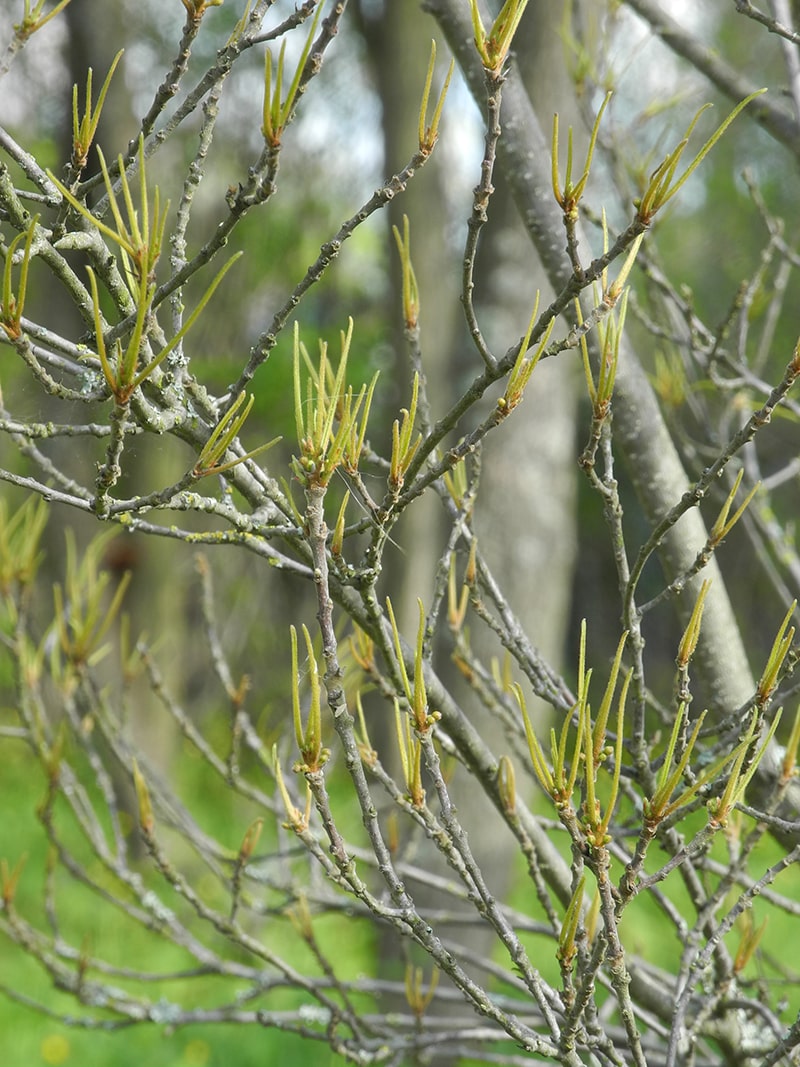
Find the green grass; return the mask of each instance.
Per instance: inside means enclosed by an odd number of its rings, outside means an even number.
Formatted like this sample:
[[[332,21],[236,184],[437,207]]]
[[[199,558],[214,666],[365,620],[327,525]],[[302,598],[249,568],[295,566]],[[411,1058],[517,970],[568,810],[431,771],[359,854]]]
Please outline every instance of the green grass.
[[[67,1067],[177,1065],[181,1067],[213,1067],[218,1064],[328,1067],[341,1061],[325,1045],[257,1025],[210,1024],[175,1027],[147,1022],[111,1032],[101,1029],[113,1016],[54,989],[46,972],[10,940],[0,935],[0,983],[48,1009],[49,1016],[0,995],[0,1067]],[[49,846],[36,812],[47,792],[44,772],[28,748],[19,740],[0,736],[0,790],[6,815],[0,822],[0,856],[11,870],[25,857],[15,901],[18,914],[36,928],[49,931],[44,902]],[[59,930],[66,942],[108,962],[164,976],[196,966],[191,956],[156,933],[149,932],[57,868],[55,877]],[[255,813],[232,793],[183,739],[170,757],[178,792],[204,832],[235,851]],[[752,909],[755,927],[769,914],[764,940],[742,975],[744,982],[761,981],[766,990],[779,980],[786,1005],[781,1017],[789,1022],[800,1007],[800,988],[780,977],[778,967],[793,939],[796,920],[757,898]],[[625,947],[674,973],[683,947],[651,894],[643,892],[626,910],[619,929]],[[373,926],[343,915],[314,917],[314,931],[322,949],[348,977],[378,971]],[[246,988],[245,982],[218,977],[166,978],[144,984],[115,976],[105,980],[145,999],[192,1007],[228,1005]],[[225,913],[230,902],[225,889],[181,839],[159,824],[158,833],[173,861],[208,905]],[[248,920],[252,934],[304,974],[320,973],[312,954],[284,915],[276,913],[255,924]],[[144,855],[135,864],[140,873],[197,936],[227,959],[255,962],[202,923],[179,896],[165,885]],[[63,799],[56,803],[56,822],[61,835],[93,877],[113,891],[120,889],[83,841]],[[558,987],[559,975],[553,939],[524,935],[523,940],[543,977]],[[335,806],[349,838],[363,842],[363,832],[346,786],[332,774]],[[510,902],[516,909],[540,918],[533,890],[520,861]],[[780,845],[765,837],[751,856],[750,873],[757,878],[783,855]],[[305,998],[289,991],[275,990],[246,1006],[274,1011],[296,1009]],[[659,887],[691,923],[692,912],[679,872],[674,870]],[[774,888],[792,900],[800,900],[800,872],[796,865],[780,875]],[[277,821],[267,816],[258,852],[266,855],[275,849]],[[719,833],[712,854],[723,864],[736,838]],[[209,732],[221,751],[228,725],[220,714]],[[16,722],[10,692],[6,687],[0,725]],[[64,1017],[95,1019],[98,1030],[66,1025]],[[652,872],[666,857],[654,843],[647,860]],[[688,838],[705,822],[701,811],[682,829]],[[735,953],[742,935],[738,927],[726,937],[729,950]],[[81,767],[83,758],[75,745],[67,749],[72,766]],[[281,898],[264,888],[265,898],[278,907]],[[103,980],[103,976],[90,970],[87,981]],[[566,834],[557,837],[568,858]],[[7,680],[0,662],[0,691]],[[497,959],[507,965],[508,959],[498,951]]]
[[[111,1013],[78,1003],[74,998],[53,988],[49,974],[15,944],[0,935],[0,981],[14,992],[67,1019],[93,1018],[101,1027],[95,1030],[68,1024],[0,995],[0,1066],[49,1067],[164,1064],[206,1067],[233,1062],[246,1067],[267,1063],[328,1065],[341,1062],[324,1043],[311,1043],[295,1035],[257,1025],[209,1024],[177,1027],[144,1022],[107,1033],[101,1026],[112,1019]],[[140,926],[57,868],[55,874],[59,929],[66,942],[114,964],[162,975],[197,966],[189,954]],[[14,904],[18,915],[35,927],[49,932],[43,902],[49,844],[35,813],[46,792],[43,773],[26,747],[16,740],[1,738],[3,804],[13,803],[13,816],[0,822],[0,853],[10,870],[25,857]],[[184,753],[176,763],[181,769],[181,793],[191,798],[191,809],[203,829],[235,849],[247,823],[226,798],[224,784],[211,785],[207,768]],[[104,981],[152,1001],[162,1000],[192,1008],[230,1003],[247,983],[218,977],[136,983],[113,976]],[[371,929],[343,917],[314,919],[314,931],[322,947],[350,977],[375,965]],[[301,972],[320,973],[311,955],[286,918],[270,916],[251,931]],[[176,910],[203,942],[225,957],[259,964],[226,944],[216,931],[200,933],[201,924],[179,898],[148,872],[148,859],[135,864],[167,904]],[[90,874],[113,889],[113,880],[92,857],[68,818],[65,803],[56,804],[56,824]],[[185,851],[177,865],[184,869],[198,868],[194,885],[208,903],[223,910],[227,904],[219,884]],[[276,990],[245,1007],[280,1011],[296,1008],[309,998],[288,991]],[[165,834],[172,855],[182,855],[177,843]],[[90,970],[86,981],[105,980],[103,976]],[[341,952],[342,939],[346,936],[347,954]],[[264,842],[272,837],[265,827]]]

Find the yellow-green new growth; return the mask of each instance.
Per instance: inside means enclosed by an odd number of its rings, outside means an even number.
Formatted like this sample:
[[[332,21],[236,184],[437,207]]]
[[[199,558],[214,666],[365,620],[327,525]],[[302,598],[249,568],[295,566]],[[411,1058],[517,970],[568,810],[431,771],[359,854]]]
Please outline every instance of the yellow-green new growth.
[[[608,718],[620,668],[627,632],[620,639],[595,726],[593,728],[588,693],[592,671],[585,668],[586,641],[586,622],[582,620],[578,670],[578,698],[579,734],[583,743],[584,793],[583,828],[591,845],[600,848],[609,840],[608,829],[617,799],[622,761],[624,714],[627,694],[632,676],[632,669],[627,673],[618,698],[614,760],[610,795],[606,807],[606,814],[601,819],[601,809],[596,793],[597,771],[607,755],[606,736]],[[563,741],[559,751],[565,751]],[[561,753],[558,758],[563,761]]]
[[[463,625],[469,600],[470,589],[467,583],[463,583],[459,592],[457,587],[456,574],[456,559],[455,554],[451,557],[448,575],[448,624],[454,633],[460,632]]]
[[[554,727],[550,731],[550,742],[552,771],[548,764],[541,745],[536,736],[531,723],[523,692],[518,683],[512,682],[510,687],[522,714],[530,756],[534,772],[543,789],[553,800],[557,808],[562,809],[569,805],[579,771],[584,722],[584,717],[580,715],[569,773],[566,766],[566,749],[572,714],[565,715],[560,735],[557,739]]]
[[[94,271],[87,267],[90,280],[97,351],[104,377],[111,393],[119,404],[125,404],[139,385],[143,383],[178,345],[196,322],[227,272],[243,253],[239,252],[224,264],[214,278],[195,308],[172,339],[137,373],[148,313],[151,307],[155,286],[140,278],[139,291],[136,295],[136,317],[132,332],[124,351],[119,340],[114,345],[114,363],[109,358],[105,343],[98,286]]]
[[[737,105],[706,142],[680,177],[676,179],[675,174],[691,135],[701,115],[712,104],[705,104],[698,111],[690,123],[683,138],[672,152],[671,151],[651,175],[646,189],[641,199],[637,204],[639,220],[648,225],[653,217],[679,190],[717,142],[730,124],[745,107],[754,99],[768,90],[762,88],[752,93]]]
[[[120,50],[113,60],[99,94],[96,105],[92,104],[92,82],[93,72],[91,66],[88,70],[85,99],[85,106],[83,116],[79,116],[78,103],[78,88],[77,83],[73,85],[73,144],[72,163],[74,168],[79,171],[85,167],[90,147],[94,140],[105,100],[111,80],[124,50]]]
[[[588,180],[601,119],[612,94],[610,90],[606,95],[593,124],[584,169],[580,178],[573,186],[572,179],[573,149],[573,131],[571,125],[568,130],[567,162],[563,190],[560,184],[559,173],[559,117],[557,111],[553,117],[552,150],[552,168],[551,177],[554,196],[568,220],[575,221],[578,217],[578,204],[583,194]]]
[[[419,292],[416,277],[410,255],[410,230],[408,217],[404,213],[403,220],[403,232],[402,237],[396,225],[392,227],[401,261],[402,283],[402,296],[404,320],[406,329],[413,329],[417,326],[420,308]]]
[[[339,464],[352,471],[356,469],[365,437],[369,411],[377,376],[373,376],[370,386],[363,385],[355,397],[351,386],[344,392],[344,383],[350,346],[353,334],[353,320],[349,319],[347,334],[340,332],[341,355],[335,376],[329,360],[327,343],[320,340],[320,355],[318,365],[313,364],[305,347],[299,340],[299,327],[295,322],[293,359],[295,420],[300,457],[293,460],[292,467],[295,474],[304,486],[317,485],[326,486]],[[301,381],[300,366],[301,358],[308,373],[304,397]]]
[[[15,585],[28,586],[34,579],[42,554],[39,549],[40,542],[48,517],[48,508],[44,500],[30,496],[9,518],[7,501],[0,498],[0,594],[5,595],[12,593]]]
[[[788,653],[791,648],[796,628],[792,627],[786,631],[797,604],[795,599],[790,606],[777,633],[772,646],[771,651],[757,687],[757,704],[762,707],[769,699],[776,688],[779,673]]]
[[[19,40],[25,40],[45,25],[56,16],[69,4],[71,0],[60,0],[52,10],[45,15],[42,14],[46,0],[38,0],[34,7],[31,6],[31,0],[24,0],[24,12],[22,22],[14,24],[15,34]]]
[[[800,749],[800,705],[798,705],[790,734],[786,744],[783,761],[781,783],[787,782],[797,774],[797,763],[798,749]]]
[[[445,471],[443,476],[444,482],[450,496],[457,508],[462,508],[468,487],[466,465],[462,457],[456,464]]]
[[[353,474],[357,471],[365,440],[373,395],[380,372],[376,370],[365,393],[363,386],[355,400],[355,408],[352,389],[350,387],[346,393],[340,421],[345,426],[349,427],[349,433],[342,454],[342,465],[346,471]],[[359,422],[358,415],[363,401],[363,412]]]
[[[285,99],[281,100],[286,43],[284,39],[279,55],[274,86],[272,80],[272,55],[268,48],[265,53],[264,99],[263,105],[262,133],[267,143],[273,147],[278,147],[284,130],[293,110],[303,73],[324,2],[321,0],[317,7],[313,20],[291,84]]]
[[[423,992],[424,973],[422,968],[408,963],[406,967],[405,980],[405,992],[407,1001],[416,1019],[421,1020],[434,997],[438,984],[440,972],[438,968],[434,967],[427,992]]]
[[[392,492],[399,492],[405,480],[405,475],[408,470],[422,440],[422,434],[418,433],[416,437],[412,442],[413,432],[417,409],[419,388],[419,374],[415,372],[412,387],[412,396],[410,405],[408,409],[401,409],[402,423],[398,420],[394,420],[392,432],[392,449],[389,478],[389,487]]]
[[[372,745],[367,728],[366,723],[361,695],[360,691],[356,693],[355,701],[356,705],[356,716],[360,732],[360,735],[356,733],[356,740],[362,761],[368,766],[374,766],[378,758],[378,754]]]
[[[532,354],[527,351],[538,313],[541,293],[537,290],[533,311],[526,332],[521,340],[518,355],[509,377],[504,394],[497,401],[498,410],[505,415],[511,412],[521,401],[530,378],[542,355],[555,325],[556,319],[552,317]]]
[[[263,818],[258,817],[250,825],[246,831],[234,860],[231,878],[231,904],[230,917],[232,922],[235,918],[238,910],[242,885],[242,875],[254,852],[260,838],[263,825]]]
[[[146,837],[151,837],[155,826],[153,810],[149,789],[136,760],[133,759],[132,771],[137,801],[140,826]]]
[[[601,762],[605,749],[605,741],[608,718],[620,668],[624,649],[629,631],[625,631],[621,636],[612,665],[607,685],[597,716],[592,737],[593,745],[593,760],[596,765]],[[623,704],[632,673],[629,671],[626,675],[621,693]]]
[[[387,607],[400,677],[404,693],[413,717],[416,730],[420,733],[424,733],[432,727],[439,717],[439,713],[428,714],[427,693],[424,678],[424,669],[423,652],[425,625],[425,613],[422,601],[418,599],[419,622],[415,650],[413,687],[410,682],[403,657],[401,640],[390,598],[387,597]]]
[[[760,720],[758,708],[754,710],[748,730],[744,738],[731,755],[734,759],[733,767],[727,777],[722,795],[717,799],[709,801],[708,806],[711,824],[715,826],[725,826],[729,815],[737,803],[743,800],[746,789],[775,733],[782,715],[782,708],[778,708],[769,729],[763,737],[761,743],[745,770],[744,763],[758,735]]]
[[[598,719],[596,729],[592,731],[590,707],[587,701],[584,705],[585,723],[583,734],[585,749],[585,796],[584,829],[591,845],[597,848],[604,846],[610,840],[609,825],[617,803],[622,765],[625,703],[633,672],[632,667],[626,675],[621,688],[617,707],[616,736],[610,793],[606,804],[605,815],[601,817],[600,805],[596,797],[595,784],[600,754],[605,755],[607,708]],[[621,642],[613,675],[614,683],[610,682],[606,692],[608,705],[613,694],[622,646]]]
[[[455,64],[452,59],[430,123],[427,123],[427,112],[435,65],[436,53],[436,41],[431,40],[431,51],[419,114],[418,127],[418,143],[420,152],[427,156],[432,152],[438,137],[438,130],[445,99],[454,70]]]
[[[35,232],[40,216],[35,214],[28,229],[16,236],[6,251],[2,287],[2,304],[0,308],[0,325],[11,342],[17,340],[22,334],[21,323],[26,297],[29,268]],[[20,265],[19,278],[16,295],[13,290],[12,271],[15,254],[19,246],[24,240],[24,247]]]
[[[709,533],[709,544],[713,546],[717,545],[725,538],[744,512],[760,486],[760,482],[755,484],[742,503],[731,518],[728,517],[735,496],[741,484],[744,472],[742,467],[738,473],[733,486],[721,509],[719,514]]]
[[[122,156],[118,156],[119,183],[127,219],[124,218],[104,156],[98,145],[97,151],[109,204],[115,226],[113,228],[97,217],[65,186],[48,170],[48,175],[70,205],[97,229],[118,246],[121,252],[128,289],[135,300],[143,294],[152,280],[161,251],[169,206],[169,202],[161,209],[159,188],[154,188],[152,209],[149,200],[144,143],[141,135],[139,139],[138,162],[140,194],[138,209],[135,205]]]
[[[682,779],[707,712],[703,711],[695,722],[694,728],[677,764],[673,765],[674,757],[678,739],[685,725],[686,705],[681,703],[677,711],[671,734],[652,797],[644,799],[644,812],[646,823],[654,826],[680,807],[688,803],[698,790],[718,769],[717,765],[695,782],[694,786],[682,792],[675,801],[671,801],[672,794]],[[717,762],[720,767],[730,760],[730,755]]]
[[[238,851],[237,860],[239,864],[247,863],[251,858],[258,844],[263,828],[263,818],[257,817],[250,825],[246,831]]]
[[[705,598],[710,587],[710,580],[704,580],[699,591],[690,619],[686,627],[681,640],[676,661],[679,669],[685,669],[696,649],[700,634]]]
[[[213,474],[222,473],[252,458],[268,449],[282,439],[277,437],[253,450],[224,463],[220,462],[231,444],[238,436],[248,417],[254,402],[254,396],[250,395],[243,412],[238,412],[245,399],[245,393],[241,392],[228,410],[222,417],[202,449],[192,472],[198,478]]]
[[[287,822],[283,824],[286,829],[291,829],[296,833],[302,833],[307,830],[310,819],[312,796],[308,783],[306,783],[306,810],[302,812],[294,806],[290,796],[283,776],[277,749],[277,744],[273,744],[272,753],[274,774],[287,816]]]
[[[403,775],[407,793],[414,808],[421,808],[425,801],[425,792],[421,778],[421,762],[422,746],[419,738],[412,736],[410,719],[407,715],[403,715],[398,701],[395,697],[394,704],[397,741]]]
[[[627,633],[620,639],[596,723],[593,727],[588,696],[592,671],[586,669],[586,624],[582,622],[578,661],[577,701],[570,714],[565,715],[559,736],[552,727],[550,733],[550,764],[546,759],[541,745],[534,733],[521,688],[513,683],[511,689],[522,712],[528,746],[534,771],[542,787],[551,797],[559,810],[564,811],[569,808],[579,772],[583,767],[583,830],[591,847],[602,847],[609,839],[608,830],[617,799],[622,765],[625,704],[633,670],[627,673],[620,690],[617,707],[614,763],[611,775],[611,790],[603,817],[596,791],[597,773],[607,754],[606,733],[611,704],[616,687]],[[577,715],[577,728],[571,759],[568,765],[567,748],[573,715]]]
[[[346,509],[350,498],[350,491],[346,490],[345,494],[340,507],[334,527],[331,543],[331,552],[334,557],[340,557],[342,550],[344,537]]]
[[[316,941],[313,925],[312,914],[304,891],[300,890],[297,896],[295,904],[291,907],[286,909],[285,913],[297,933],[307,944],[314,946]]]
[[[99,290],[95,274],[91,267],[87,267],[90,285],[97,352],[105,380],[109,390],[119,405],[127,404],[139,381],[136,374],[145,328],[145,322],[155,288],[144,282],[136,304],[136,316],[133,329],[127,345],[124,351],[120,340],[114,343],[113,364],[108,354],[105,341]]]
[[[742,797],[775,730],[780,717],[780,710],[747,769],[743,772],[744,761],[757,735],[759,715],[755,709],[745,737],[732,751],[720,757],[673,800],[672,795],[681,781],[688,766],[690,757],[707,713],[703,712],[696,721],[691,735],[677,764],[672,766],[678,739],[685,725],[686,704],[680,703],[653,796],[644,800],[643,809],[646,826],[655,827],[666,818],[689,803],[705,785],[713,781],[728,764],[733,762],[733,766],[726,778],[725,788],[721,797],[708,803],[713,826],[724,825],[731,810]]]
[[[23,854],[12,869],[5,857],[0,859],[0,891],[5,909],[9,911],[13,910],[14,901],[20,877],[27,861],[27,854]]]
[[[583,898],[585,886],[585,875],[580,876],[567,908],[559,935],[556,956],[563,969],[568,971],[571,967],[577,951],[575,942],[583,905]]]
[[[47,172],[68,203],[120,249],[125,280],[135,308],[134,325],[124,353],[120,341],[116,342],[114,356],[110,359],[106,350],[98,284],[93,270],[88,267],[98,356],[107,385],[118,404],[125,404],[136,389],[180,342],[196,320],[225,273],[238,256],[234,256],[218,273],[193,313],[172,340],[137,374],[137,369],[155,289],[154,273],[161,251],[169,204],[161,209],[158,187],[154,190],[152,210],[149,199],[143,138],[139,139],[139,208],[135,206],[122,158],[118,157],[120,187],[126,219],[123,215],[101,148],[97,149],[110,209],[115,224],[113,228],[95,216],[51,172]]]
[[[605,282],[606,271],[603,272],[604,286],[604,302],[611,307],[616,303],[623,291],[645,235],[641,233],[632,242],[622,266],[615,280],[606,287]],[[624,311],[621,310],[618,331],[621,335],[624,320]]]
[[[485,69],[496,76],[500,75],[520,21],[527,5],[528,0],[506,0],[487,34],[478,9],[477,0],[470,0],[475,45]]]
[[[329,758],[329,750],[322,747],[321,702],[321,694],[319,670],[308,628],[304,624],[302,628],[307,651],[308,673],[310,688],[310,696],[309,709],[305,729],[303,725],[300,707],[297,634],[294,626],[290,626],[292,667],[292,696],[293,718],[296,742],[301,756],[301,761],[295,765],[294,770],[306,773],[317,773]]]
[[[611,310],[598,322],[598,332],[600,352],[599,366],[596,384],[590,361],[588,346],[585,333],[579,339],[587,389],[591,400],[595,419],[603,419],[607,414],[613,393],[627,308],[627,291],[624,287],[642,241],[644,234],[640,234],[632,243],[618,277],[609,286],[606,271],[602,273],[602,303]],[[580,302],[576,299],[575,306],[578,325],[582,326],[584,321]],[[608,235],[604,212],[603,215],[604,253],[608,247]]]
[[[498,792],[504,811],[513,816],[516,811],[516,784],[514,766],[509,756],[504,754],[499,759],[496,779]]]
[[[192,20],[196,22],[200,21],[208,8],[211,7],[221,6],[224,0],[181,0],[187,12]]]
[[[69,663],[77,667],[95,664],[107,653],[109,646],[102,643],[119,612],[123,598],[132,576],[128,571],[117,584],[107,605],[106,591],[112,579],[109,571],[101,569],[103,550],[118,531],[110,531],[93,539],[79,562],[73,530],[67,528],[65,532],[66,546],[66,572],[64,586],[59,583],[54,585],[54,628],[59,640],[59,645]]]
[[[741,933],[740,942],[734,958],[733,969],[734,974],[739,975],[752,957],[761,941],[767,927],[768,917],[764,918],[761,924],[756,929],[750,911],[744,911],[739,918]]]

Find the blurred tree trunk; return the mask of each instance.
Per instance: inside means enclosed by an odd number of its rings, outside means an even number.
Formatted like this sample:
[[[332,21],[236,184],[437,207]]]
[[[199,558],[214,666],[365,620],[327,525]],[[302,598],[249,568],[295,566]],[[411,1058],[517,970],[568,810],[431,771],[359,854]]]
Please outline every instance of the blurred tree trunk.
[[[689,484],[683,464],[648,379],[627,338],[623,337],[614,390],[614,433],[647,520],[655,523],[663,516],[665,501],[679,500]],[[540,113],[516,78],[509,78],[502,99],[511,119],[499,148],[499,162],[512,186],[530,236],[535,243],[549,275],[559,287],[568,283],[572,272],[559,235],[563,234],[562,211],[551,196],[550,166],[547,159],[548,141],[541,130]],[[702,700],[715,712],[742,705],[753,692],[754,684],[744,647],[716,561],[713,557],[702,573],[711,586],[704,602],[703,626],[694,659]],[[666,535],[659,552],[668,580],[689,570],[707,535],[701,514],[690,509]],[[429,0],[432,11],[459,57],[474,94],[481,93],[483,74],[468,35],[469,16],[452,0]],[[676,608],[682,627],[687,624],[702,577],[696,575],[688,582],[685,595],[677,599]]]
[[[451,214],[444,172],[435,159],[409,185],[404,194],[389,206],[389,222],[402,231],[404,214],[408,216],[411,229],[411,252],[420,292],[420,333],[425,376],[434,419],[444,414],[455,395],[452,372],[452,354],[457,344],[462,318],[457,301],[437,301],[438,292],[457,290],[458,257],[448,241],[447,224]],[[399,169],[416,149],[418,138],[418,117],[434,26],[413,3],[393,3],[389,0],[382,5],[363,4],[360,21],[382,109],[384,169],[387,175]],[[416,598],[421,591],[431,588],[437,553],[443,544],[444,530],[440,504],[431,494],[403,518],[403,544],[413,546],[397,557],[391,592],[398,618],[404,628],[415,629],[418,616]],[[392,378],[404,392],[389,399],[395,410],[408,406],[413,375],[403,334],[400,262],[392,238],[389,242],[390,307],[386,318],[393,326],[393,344],[397,369]]]
[[[202,675],[185,660],[190,651],[203,656],[203,642],[189,639],[187,629],[191,623],[185,579],[192,573],[182,552],[179,565],[175,564],[177,545],[167,540],[126,533],[116,538],[106,551],[106,566],[119,579],[129,568],[134,574],[125,598],[125,610],[130,615],[133,638],[141,632],[164,634],[168,643],[157,657],[166,684],[177,699],[191,705],[193,679]],[[66,71],[65,91],[71,102],[71,85],[78,85],[79,114],[84,105],[88,68],[92,68],[94,101],[117,53],[128,44],[131,28],[127,22],[123,3],[69,3],[63,13],[67,32],[63,55]],[[131,109],[131,96],[125,89],[125,74],[122,64],[116,71],[103,108],[95,141],[109,160],[124,152],[139,122]],[[170,449],[148,450],[145,456],[138,448],[129,446],[124,457],[124,479],[131,494],[156,484],[169,484],[175,472],[165,466],[174,456]],[[175,751],[169,717],[146,701],[132,724],[137,742],[166,769]],[[64,108],[65,120],[59,136],[60,166],[69,161],[72,151],[71,108]],[[79,540],[97,534],[97,523],[91,517],[81,523],[73,512],[67,521],[80,530]],[[63,528],[52,523],[53,559],[63,558]],[[85,174],[90,175],[99,170],[97,153],[91,150]],[[53,287],[52,297],[62,303],[60,287]],[[65,301],[65,312],[74,316],[74,305]]]
[[[576,550],[576,457],[577,361],[562,359],[542,363],[534,372],[523,403],[498,433],[487,440],[477,521],[480,542],[528,636],[550,663],[559,668],[562,660]],[[502,353],[523,334],[531,314],[537,289],[541,291],[540,307],[546,307],[554,294],[501,173],[496,172],[489,221],[478,256],[476,290],[481,296],[479,313],[491,346]],[[527,91],[544,117],[560,112],[561,128],[575,127],[577,159],[581,158],[581,133],[569,63],[565,60],[559,25],[564,9],[544,0],[530,0],[515,38],[515,58]],[[535,588],[529,576],[537,575]]]
[[[420,293],[420,338],[425,377],[434,419],[444,413],[455,393],[450,376],[451,354],[457,342],[461,317],[458,302],[436,301],[437,291],[457,292],[457,261],[445,238],[445,221],[448,216],[447,192],[435,158],[389,208],[389,221],[402,230],[404,214],[409,217],[412,259]],[[384,173],[398,170],[416,148],[418,140],[417,118],[430,50],[432,23],[421,15],[417,4],[386,1],[377,11],[373,5],[362,5],[361,26],[382,110]],[[444,542],[445,530],[440,502],[431,492],[403,517],[402,552],[393,551],[395,565],[388,584],[399,625],[407,633],[414,632],[418,617],[416,598],[432,588],[435,565]],[[392,325],[392,345],[397,368],[391,377],[405,392],[390,399],[395,411],[408,406],[412,377],[404,334],[401,296],[402,286],[399,257],[390,238],[388,311],[386,318]],[[378,963],[387,978],[402,983],[409,947],[392,931],[385,931]],[[375,725],[374,739],[383,761],[397,771],[399,763],[391,718],[387,713]],[[442,862],[430,841],[415,844],[417,863],[445,875]],[[415,884],[408,887],[420,906],[432,908],[442,904],[442,899]],[[391,1010],[408,1010],[401,996],[385,1005]]]
[[[486,445],[478,507],[480,542],[501,586],[512,591],[511,599],[524,628],[556,667],[560,663],[569,607],[575,549],[575,499],[574,422],[576,395],[574,375],[565,360],[538,369],[521,408]],[[392,205],[396,226],[407,213],[411,223],[411,251],[421,296],[421,340],[424,366],[434,418],[441,415],[470,377],[465,361],[475,370],[479,360],[465,329],[461,305],[453,299],[449,306],[436,299],[440,291],[458,291],[462,248],[448,246],[447,221],[455,215],[447,190],[462,183],[448,180],[440,155],[412,182],[404,196]],[[362,22],[382,106],[386,172],[396,169],[416,146],[419,103],[434,26],[413,4],[385,3],[381,11],[363,9]],[[476,291],[483,293],[479,314],[490,344],[503,352],[525,331],[538,287],[545,307],[550,289],[505,184],[498,179],[478,257]],[[406,632],[413,633],[417,620],[416,597],[431,587],[434,566],[443,546],[441,507],[432,495],[427,508],[414,508],[413,531],[406,526],[402,540],[406,549],[392,582],[392,599],[401,605]],[[518,53],[530,89],[547,108],[570,97],[551,3],[533,0],[521,26]],[[494,812],[475,814],[479,799],[472,788],[462,792],[454,785],[461,820],[468,830],[472,848],[485,870],[491,871],[491,889],[503,900],[512,874],[513,841]],[[397,360],[405,360],[400,309],[399,261],[394,256],[390,273]],[[473,925],[454,931],[454,939],[474,956],[486,953],[491,939]],[[421,866],[452,876],[430,842],[423,844],[416,860]],[[498,724],[485,721],[478,727],[498,755],[507,747]],[[417,901],[424,906],[453,908],[452,901],[411,887]],[[463,160],[475,181],[480,159]],[[533,589],[525,580],[528,574],[546,575]],[[444,111],[442,138],[448,137],[448,112]],[[388,755],[396,745],[389,735],[384,741]],[[472,634],[475,647],[486,643],[480,634]],[[465,706],[471,709],[475,701],[465,692]]]

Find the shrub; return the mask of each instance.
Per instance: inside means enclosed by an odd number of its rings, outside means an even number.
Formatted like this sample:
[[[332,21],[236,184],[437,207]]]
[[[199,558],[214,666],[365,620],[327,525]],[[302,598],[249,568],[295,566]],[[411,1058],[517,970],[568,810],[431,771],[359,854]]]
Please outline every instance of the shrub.
[[[489,1062],[769,1064],[792,1061],[799,1039],[794,964],[782,954],[798,906],[790,867],[798,855],[796,762],[800,717],[792,708],[798,563],[793,538],[799,355],[792,339],[790,275],[798,256],[751,175],[748,208],[708,177],[695,212],[670,212],[731,140],[759,166],[753,123],[771,139],[761,162],[786,171],[800,141],[797,99],[755,89],[726,62],[647,0],[634,0],[562,27],[586,128],[581,154],[556,117],[547,140],[512,49],[543,10],[508,0],[494,20],[455,0],[427,0],[485,121],[482,159],[446,164],[477,175],[465,229],[460,293],[425,291],[414,235],[444,218],[401,219],[376,241],[394,254],[404,344],[388,374],[375,373],[372,356],[386,330],[375,293],[365,332],[343,307],[335,340],[316,339],[323,286],[349,247],[427,168],[449,119],[451,73],[433,51],[418,90],[417,141],[404,164],[330,230],[297,282],[285,281],[309,221],[279,199],[283,172],[299,182],[305,145],[291,136],[325,85],[332,50],[357,69],[343,4],[306,3],[280,17],[262,0],[217,22],[216,3],[186,0],[181,43],[131,141],[99,146],[100,117],[120,88],[121,60],[74,89],[70,161],[51,171],[28,136],[2,133],[3,481],[12,489],[0,512],[5,758],[20,773],[4,802],[29,806],[2,866],[1,929],[17,960],[32,956],[74,1008],[4,975],[5,993],[87,1029],[225,1022],[294,1032],[358,1064],[470,1059]],[[545,512],[558,489],[505,458],[515,489],[477,537],[484,449],[525,419],[525,399],[542,388],[545,407],[559,402],[545,365],[572,361],[582,369],[577,465],[585,479],[573,614],[566,668],[541,653],[515,609],[523,586],[534,599],[545,574],[484,551],[529,494]],[[633,12],[730,102],[715,126],[701,110],[662,148],[636,126],[639,100],[610,101],[608,56],[634,36]],[[524,295],[528,322],[498,344],[484,331],[479,251],[490,239],[497,180],[510,190],[553,293]],[[241,546],[257,564],[239,582],[220,548],[198,558],[201,607],[171,663],[146,636],[133,636],[127,602],[156,631],[164,598],[181,596],[174,573],[159,591],[123,540],[132,532],[195,546]],[[714,219],[760,218],[763,243],[714,328],[686,285],[697,227],[705,244],[695,256],[727,294]],[[461,297],[465,318],[452,403],[428,385],[437,360],[420,310]],[[241,141],[258,147],[233,184],[213,147],[237,114],[224,106],[252,77],[257,55],[263,105]],[[256,294],[234,290],[271,216],[295,243]],[[67,11],[26,3],[1,69],[11,72]],[[60,526],[71,508],[109,528],[87,544],[81,531],[48,542],[48,564],[57,570],[51,613],[42,561],[49,504]],[[796,34],[780,21],[739,3],[737,11],[771,31],[794,72]],[[256,321],[246,359],[207,351],[228,336]],[[329,139],[367,135],[334,102]],[[439,509],[420,539],[407,519],[431,498]],[[415,949],[407,954],[376,938],[385,930]],[[385,272],[382,254],[363,249],[364,264]],[[361,10],[365,40],[379,13]],[[405,958],[399,974],[377,957]]]

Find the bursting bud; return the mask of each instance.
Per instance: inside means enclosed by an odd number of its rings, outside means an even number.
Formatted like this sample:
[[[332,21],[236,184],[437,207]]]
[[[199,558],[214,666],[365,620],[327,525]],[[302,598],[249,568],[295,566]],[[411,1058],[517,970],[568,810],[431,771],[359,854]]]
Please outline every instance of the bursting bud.
[[[240,847],[238,857],[239,863],[243,865],[249,861],[257,845],[261,835],[263,824],[263,818],[258,817],[254,820],[248,828],[245,834]]]
[[[508,815],[514,815],[516,811],[516,795],[514,766],[509,756],[503,754],[498,763],[497,778],[498,790],[503,809]]]
[[[133,763],[133,776],[138,805],[140,825],[142,830],[146,837],[152,836],[154,825],[154,818],[151,800],[148,787],[135,759]]]

